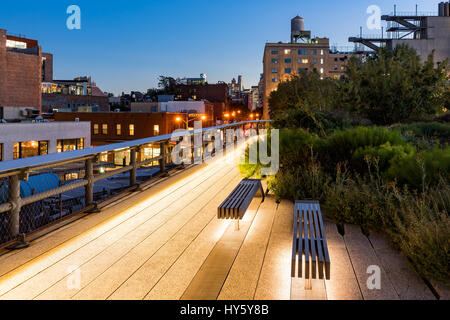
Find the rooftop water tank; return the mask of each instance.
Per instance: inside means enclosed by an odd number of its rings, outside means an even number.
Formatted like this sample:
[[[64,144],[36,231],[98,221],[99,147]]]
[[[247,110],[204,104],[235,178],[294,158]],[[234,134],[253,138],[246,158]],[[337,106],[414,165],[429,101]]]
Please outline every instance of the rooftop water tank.
[[[291,20],[291,32],[294,33],[299,33],[303,31],[304,31],[305,26],[303,17],[297,16]]]

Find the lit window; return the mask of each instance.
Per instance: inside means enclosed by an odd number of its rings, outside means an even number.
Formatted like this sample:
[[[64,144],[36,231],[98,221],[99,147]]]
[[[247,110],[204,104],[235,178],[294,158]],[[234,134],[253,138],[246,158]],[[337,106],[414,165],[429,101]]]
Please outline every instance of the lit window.
[[[130,136],[134,136],[135,134],[135,128],[134,124],[130,124],[129,127],[129,134]]]
[[[321,62],[322,66],[324,63],[324,59],[322,57]]]
[[[119,137],[121,134],[121,124],[116,124],[116,133]]]
[[[94,134],[97,134],[95,135],[99,134],[99,125],[98,124],[94,124]]]
[[[302,64],[306,64],[309,63],[309,59],[305,58],[301,58],[303,59],[299,59],[298,62],[298,63]]]
[[[324,69],[322,67],[320,70],[321,75],[322,74],[324,73]]]
[[[291,59],[285,59],[284,62],[288,64],[292,63],[291,62]]]
[[[284,51],[284,55],[285,54],[287,55],[291,53],[291,50],[289,49],[285,49]]]
[[[301,55],[308,55],[308,50],[304,49],[300,49],[302,50],[298,50],[298,54]]]
[[[102,134],[107,135],[108,133],[108,125],[106,124],[102,124]]]
[[[160,131],[159,130],[159,125],[154,125],[154,136],[158,136]]]
[[[285,68],[285,73],[287,74],[291,74],[291,68]]]
[[[272,68],[271,72],[272,70],[272,73],[278,73],[278,68]]]
[[[272,59],[272,63],[274,64],[278,64],[278,59]]]
[[[277,81],[278,83],[278,78],[272,78],[272,82],[276,83]]]
[[[48,154],[48,141],[29,141],[25,142],[17,142],[13,144],[13,159],[18,159],[31,157]]]
[[[321,49],[321,55],[324,55],[324,51],[325,50]]]

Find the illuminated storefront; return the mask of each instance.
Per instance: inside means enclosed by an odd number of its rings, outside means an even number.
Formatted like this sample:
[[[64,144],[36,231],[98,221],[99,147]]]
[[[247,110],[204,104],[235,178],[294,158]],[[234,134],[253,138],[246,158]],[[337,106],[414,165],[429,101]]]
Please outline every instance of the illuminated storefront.
[[[27,141],[25,142],[18,142],[14,143],[13,148],[13,159],[18,159],[31,157],[48,154],[48,141]]]
[[[84,138],[80,138],[78,139],[62,139],[57,141],[57,151],[58,153],[83,149],[85,148],[85,140]]]

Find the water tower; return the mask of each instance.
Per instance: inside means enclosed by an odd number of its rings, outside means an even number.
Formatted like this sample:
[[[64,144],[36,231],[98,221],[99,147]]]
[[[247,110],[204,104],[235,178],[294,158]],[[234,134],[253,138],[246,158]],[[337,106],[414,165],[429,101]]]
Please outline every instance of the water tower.
[[[307,31],[305,30],[305,26],[304,19],[298,15],[292,19],[291,22],[291,43],[298,43],[300,39],[301,40],[307,40],[311,38],[311,31]]]

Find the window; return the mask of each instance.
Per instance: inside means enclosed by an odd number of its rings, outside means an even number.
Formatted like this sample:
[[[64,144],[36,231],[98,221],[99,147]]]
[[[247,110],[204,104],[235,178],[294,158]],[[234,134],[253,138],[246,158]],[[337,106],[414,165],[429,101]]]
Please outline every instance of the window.
[[[325,59],[321,58],[320,62],[323,66],[324,62],[324,60]]]
[[[291,50],[289,49],[285,49],[284,52],[285,55],[287,55],[291,53]]]
[[[99,134],[99,125],[98,124],[94,124],[93,131],[94,129],[94,133],[95,135]]]
[[[315,48],[313,51],[314,56],[315,55],[317,55],[317,50]]]
[[[309,61],[307,58],[301,58],[303,59],[298,59],[298,63],[302,64],[306,64],[310,62]]]
[[[284,70],[286,74],[291,74],[291,68],[285,68],[285,70]]]
[[[65,152],[69,151],[80,150],[85,148],[85,139],[83,138],[80,138],[76,139],[65,139],[57,140],[57,153]]]
[[[121,124],[116,124],[116,135],[120,136],[121,134]]]
[[[292,63],[291,62],[291,59],[285,59],[284,62],[288,64]]]
[[[106,124],[102,124],[102,133],[103,135],[107,135],[108,133],[108,125]]]
[[[300,49],[299,51],[298,49],[298,54],[301,55],[308,55],[308,50],[304,49]]]
[[[272,50],[271,53],[274,54],[278,54],[278,50]]]
[[[129,134],[130,136],[134,136],[135,134],[135,128],[134,124],[130,124],[129,127]]]
[[[321,49],[321,55],[324,55],[324,51],[325,50]]]
[[[314,64],[317,64],[318,60],[317,58],[314,58],[313,61]]]
[[[272,73],[278,73],[278,68],[272,68]]]
[[[338,70],[338,65],[334,65],[334,70]]]
[[[277,81],[278,83],[278,78],[272,78],[272,82],[276,83]]]
[[[159,130],[159,125],[154,125],[154,136],[158,136],[160,131]]]
[[[274,64],[278,64],[278,59],[272,59],[272,63]]]
[[[308,68],[299,68],[298,71],[299,74],[304,74],[308,72]]]
[[[324,69],[322,67],[320,70],[321,75],[322,74],[324,73]]]
[[[17,142],[13,144],[13,159],[18,159],[31,157],[48,154],[48,141],[29,141],[25,142]]]

